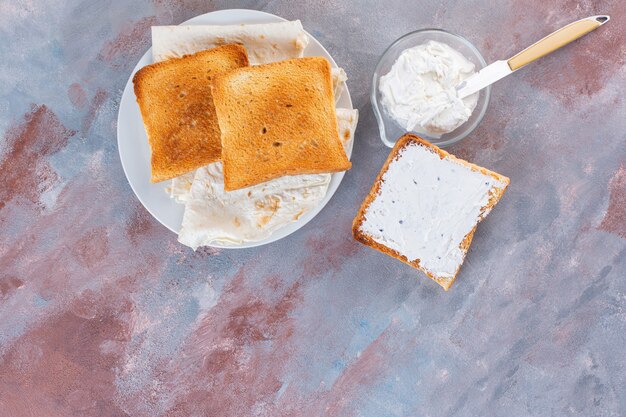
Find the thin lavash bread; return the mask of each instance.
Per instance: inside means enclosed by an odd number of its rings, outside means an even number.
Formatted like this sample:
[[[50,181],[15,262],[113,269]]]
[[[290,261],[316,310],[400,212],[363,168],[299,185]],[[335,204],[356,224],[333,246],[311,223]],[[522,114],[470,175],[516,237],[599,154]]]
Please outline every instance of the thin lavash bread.
[[[296,57],[301,57],[304,50],[309,43],[309,39],[299,20],[282,22],[257,24],[219,25],[188,25],[166,26],[152,26],[152,54],[155,62],[178,57],[223,45],[233,43],[243,45],[249,53],[249,60],[251,65],[280,61]]]
[[[154,62],[157,62],[194,53],[226,44],[234,43],[243,45],[248,52],[250,65],[256,65],[302,57],[310,41],[299,20],[292,21],[269,23],[229,25],[188,25],[166,26],[152,26],[152,51]],[[331,75],[335,97],[339,99],[347,77],[345,71],[341,68],[331,68]]]
[[[353,223],[353,236],[359,241],[422,271],[446,290],[453,284],[467,253],[478,223],[482,221],[503,195],[509,183],[509,178],[457,158],[412,134],[406,134],[398,140],[363,203]]]
[[[151,149],[152,182],[158,182],[173,178],[201,167],[220,159],[221,155],[221,145],[219,127],[211,94],[211,80],[219,73],[248,65],[247,53],[243,46],[232,44],[149,65],[139,70],[133,78],[134,88]]]
[[[241,68],[216,76],[213,82],[213,95],[221,136],[225,187],[227,191],[243,188],[286,175],[293,175],[337,172],[349,169],[351,165],[339,140],[329,61],[320,57],[306,57],[257,66]]]

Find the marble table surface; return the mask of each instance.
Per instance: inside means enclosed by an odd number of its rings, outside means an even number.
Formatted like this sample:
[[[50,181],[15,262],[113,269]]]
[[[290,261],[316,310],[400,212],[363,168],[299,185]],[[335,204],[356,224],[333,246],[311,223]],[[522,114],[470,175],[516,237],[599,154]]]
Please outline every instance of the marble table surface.
[[[367,1],[17,0],[0,2],[0,390],[0,416],[548,416],[625,416],[626,412],[626,5],[622,0],[574,1],[565,0]],[[352,167],[329,205],[302,230],[274,244],[247,250],[188,249],[148,214],[132,193],[122,170],[116,143],[117,111],[123,88],[134,65],[150,45],[150,25],[177,24],[196,15],[223,8],[253,8],[300,20],[348,72],[350,92],[361,115],[355,141]],[[511,186],[500,203],[480,226],[458,281],[447,293],[419,272],[352,240],[351,220],[389,151],[380,142],[369,100],[370,79],[379,55],[398,36],[418,28],[439,27],[461,34],[477,45],[488,61],[505,58],[562,25],[593,14],[611,14],[610,24],[497,84],[484,122],[469,138],[449,149],[452,153],[511,177]]]

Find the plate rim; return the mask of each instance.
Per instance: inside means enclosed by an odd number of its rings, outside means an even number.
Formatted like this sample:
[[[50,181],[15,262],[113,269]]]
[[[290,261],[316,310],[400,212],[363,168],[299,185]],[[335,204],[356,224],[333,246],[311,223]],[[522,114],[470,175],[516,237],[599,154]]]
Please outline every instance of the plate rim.
[[[316,217],[330,201],[340,186],[346,171],[332,173],[331,181],[325,197],[321,202],[299,221],[290,223],[278,229],[266,238],[258,241],[246,242],[239,245],[223,245],[216,242],[205,246],[222,249],[243,249],[256,247],[272,243],[282,239],[294,233],[302,228]],[[145,65],[139,66],[146,57],[151,61],[152,45],[139,59],[130,74],[123,91],[118,110],[116,131],[118,152],[123,170],[127,181],[137,199],[145,209],[149,212],[151,216],[167,229],[177,235],[179,231],[175,230],[158,217],[144,201],[136,190],[128,175],[128,170],[124,162],[120,137],[122,112],[123,104],[129,100],[136,105],[136,97],[134,93],[132,81],[134,74]],[[231,15],[241,13],[273,18],[279,21],[288,21],[288,19],[267,12],[251,9],[223,9],[197,15],[177,25],[204,24],[196,21],[210,15]],[[307,35],[312,40],[322,49],[330,60],[331,67],[339,67],[328,50],[314,37],[308,31],[304,30]],[[348,109],[355,110],[347,84],[346,82],[340,97],[345,96],[349,104]],[[351,159],[354,143],[354,136],[347,151],[348,159]],[[293,230],[285,230],[293,227]]]

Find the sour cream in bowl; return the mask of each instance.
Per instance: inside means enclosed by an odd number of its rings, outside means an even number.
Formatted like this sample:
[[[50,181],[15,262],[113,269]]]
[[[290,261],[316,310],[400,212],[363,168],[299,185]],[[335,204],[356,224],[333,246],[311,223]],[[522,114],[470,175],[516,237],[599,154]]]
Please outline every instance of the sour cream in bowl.
[[[457,85],[484,67],[486,63],[476,48],[468,41],[461,37],[442,30],[428,29],[407,34],[392,44],[380,59],[375,72],[372,85],[372,103],[379,127],[382,141],[388,146],[392,147],[398,137],[407,132],[414,132],[423,138],[439,146],[446,146],[457,142],[468,135],[479,124],[487,109],[490,93],[489,87],[471,96],[461,99],[455,94]]]

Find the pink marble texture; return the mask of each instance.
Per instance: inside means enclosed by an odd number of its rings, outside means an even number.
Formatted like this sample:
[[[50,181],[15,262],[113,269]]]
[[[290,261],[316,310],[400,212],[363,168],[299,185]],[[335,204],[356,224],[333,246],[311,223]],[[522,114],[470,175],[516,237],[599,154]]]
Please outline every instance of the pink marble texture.
[[[280,1],[116,0],[20,0],[0,2],[0,351],[0,417],[59,416],[626,416],[626,93],[626,3],[620,0],[438,1]],[[247,250],[188,249],[148,214],[132,193],[121,167],[116,144],[116,118],[121,93],[133,67],[150,43],[150,25],[177,24],[200,13],[234,7],[259,9],[301,21],[347,71],[352,98],[361,112],[351,169],[332,201],[313,221],[292,236],[268,246]],[[416,270],[352,241],[351,222],[388,152],[379,139],[369,101],[369,81],[380,53],[400,35],[419,28],[440,27],[466,36],[491,60],[506,58],[555,29],[580,17],[609,13],[613,20],[601,29],[496,84],[484,123],[469,137],[449,151],[512,178],[505,197],[478,230],[459,279],[447,294]]]

